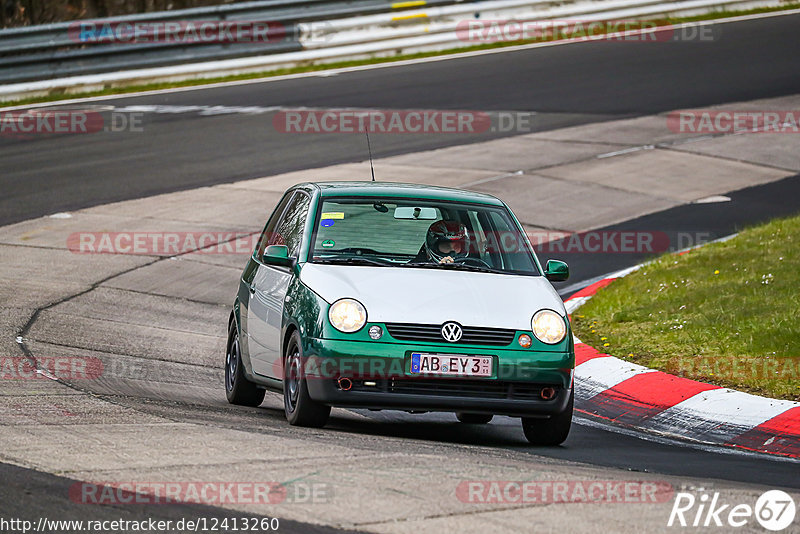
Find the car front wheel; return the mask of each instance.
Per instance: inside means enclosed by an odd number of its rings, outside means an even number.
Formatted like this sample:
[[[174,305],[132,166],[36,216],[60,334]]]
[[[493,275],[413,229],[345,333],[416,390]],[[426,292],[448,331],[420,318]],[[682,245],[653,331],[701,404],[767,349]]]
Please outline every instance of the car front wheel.
[[[522,425],[525,436],[530,443],[535,445],[552,446],[559,445],[565,441],[570,431],[573,412],[574,400],[574,387],[570,396],[567,408],[561,413],[554,415],[547,419],[526,418],[522,417]]]
[[[236,322],[232,321],[229,328],[228,340],[226,347],[225,376],[226,396],[229,403],[239,405],[257,407],[263,402],[266,391],[245,378],[241,354],[240,338]]]
[[[327,423],[331,410],[330,406],[324,405],[316,402],[309,397],[307,383],[303,371],[303,356],[301,339],[299,333],[294,331],[288,343],[284,363],[284,405],[286,417],[291,425],[317,428],[322,427]]]

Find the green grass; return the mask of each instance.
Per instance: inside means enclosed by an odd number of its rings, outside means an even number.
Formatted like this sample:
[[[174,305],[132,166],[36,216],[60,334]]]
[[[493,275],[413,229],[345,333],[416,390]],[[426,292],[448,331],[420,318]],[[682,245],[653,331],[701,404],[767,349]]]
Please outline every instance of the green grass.
[[[100,90],[81,92],[68,92],[64,89],[54,89],[47,95],[4,102],[0,102],[0,108],[70,99],[132,93],[164,89],[196,86],[216,83],[247,80],[359,66],[387,63],[467,52],[516,46],[542,41],[521,41],[491,43],[432,52],[423,52],[411,54],[399,54],[394,56],[319,64],[304,64],[289,68],[283,68],[244,74],[158,83],[142,84],[130,84],[120,83]],[[661,25],[674,24],[727,18],[746,15],[783,11],[800,8],[800,2],[794,2],[775,7],[757,8],[747,10],[715,11],[705,14],[688,17],[669,18],[656,21]]]
[[[601,351],[626,360],[682,376],[771,397],[800,400],[800,257],[800,215],[745,230],[730,241],[712,244],[680,256],[669,254],[606,287],[573,315],[573,327],[578,338]]]

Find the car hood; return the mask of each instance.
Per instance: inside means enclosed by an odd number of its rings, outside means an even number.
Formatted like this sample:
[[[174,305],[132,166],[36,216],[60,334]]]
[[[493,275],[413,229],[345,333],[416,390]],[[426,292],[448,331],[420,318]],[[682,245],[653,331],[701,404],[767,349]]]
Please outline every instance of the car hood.
[[[429,324],[441,324],[447,321],[455,321],[463,325],[528,330],[533,313],[546,307],[566,316],[562,300],[544,276],[524,276],[439,269],[328,265],[308,263],[302,267],[300,280],[329,303],[347,297],[356,299],[366,307],[369,322],[391,322]]]

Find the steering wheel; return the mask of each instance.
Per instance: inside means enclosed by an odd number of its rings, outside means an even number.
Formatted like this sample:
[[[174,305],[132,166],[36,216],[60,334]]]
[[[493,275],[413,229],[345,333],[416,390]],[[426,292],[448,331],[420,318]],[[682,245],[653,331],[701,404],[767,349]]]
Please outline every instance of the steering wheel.
[[[469,265],[471,263],[480,267],[485,267],[491,269],[492,268],[488,263],[481,259],[467,256],[468,257],[458,258],[454,259],[453,263]]]

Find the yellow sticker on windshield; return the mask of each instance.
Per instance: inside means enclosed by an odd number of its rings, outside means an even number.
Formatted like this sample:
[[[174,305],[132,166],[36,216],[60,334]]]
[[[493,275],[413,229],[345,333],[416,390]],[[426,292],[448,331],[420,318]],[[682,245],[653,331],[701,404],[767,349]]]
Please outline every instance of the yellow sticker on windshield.
[[[326,212],[321,214],[321,219],[344,219],[344,212]]]

